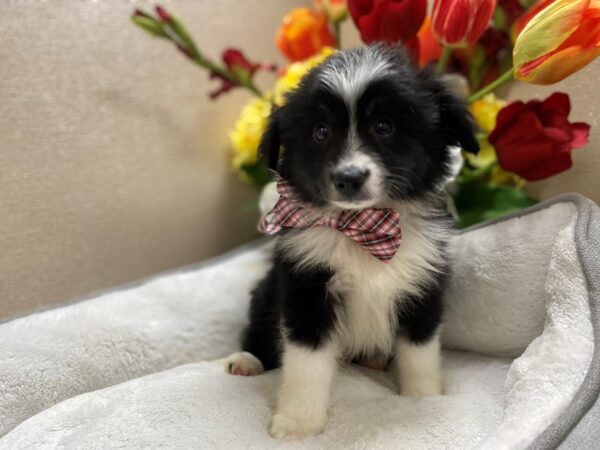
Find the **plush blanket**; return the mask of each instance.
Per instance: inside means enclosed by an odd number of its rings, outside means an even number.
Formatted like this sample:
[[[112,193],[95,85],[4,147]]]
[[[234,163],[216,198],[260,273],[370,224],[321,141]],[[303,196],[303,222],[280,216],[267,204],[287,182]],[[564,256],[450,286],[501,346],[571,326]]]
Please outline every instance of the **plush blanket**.
[[[231,377],[211,361],[239,349],[238,336],[246,321],[250,289],[266,270],[271,243],[263,241],[198,267],[192,267],[64,307],[0,324],[0,448],[258,448],[491,448],[589,448],[597,444],[599,407],[596,402],[600,386],[599,301],[600,293],[600,212],[595,205],[582,197],[567,194],[516,216],[479,226],[457,235],[452,244],[454,267],[446,299],[447,311],[443,336],[446,395],[417,399],[398,396],[390,374],[353,366],[342,367],[334,382],[328,426],[322,434],[299,442],[283,443],[268,436],[267,429],[278,381],[278,370],[254,377]]]

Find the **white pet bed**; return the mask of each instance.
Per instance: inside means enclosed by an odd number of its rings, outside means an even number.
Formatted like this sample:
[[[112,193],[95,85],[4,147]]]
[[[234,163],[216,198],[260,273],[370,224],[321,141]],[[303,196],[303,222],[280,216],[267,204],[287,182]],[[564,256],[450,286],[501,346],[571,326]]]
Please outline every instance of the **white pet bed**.
[[[391,375],[353,366],[342,368],[334,381],[329,422],[323,434],[298,442],[284,443],[269,437],[267,431],[279,374],[277,370],[255,377],[227,376],[219,366],[205,362],[238,350],[238,336],[246,320],[249,291],[266,269],[270,244],[263,241],[214,261],[68,306],[14,320],[0,326],[0,449],[69,448],[98,449],[123,448],[341,448],[345,449],[524,448],[598,448],[600,441],[598,392],[600,388],[599,310],[600,294],[600,212],[592,202],[576,195],[565,195],[510,218],[470,229],[456,237],[452,248],[456,261],[447,297],[444,364],[447,395],[418,399],[397,396]]]

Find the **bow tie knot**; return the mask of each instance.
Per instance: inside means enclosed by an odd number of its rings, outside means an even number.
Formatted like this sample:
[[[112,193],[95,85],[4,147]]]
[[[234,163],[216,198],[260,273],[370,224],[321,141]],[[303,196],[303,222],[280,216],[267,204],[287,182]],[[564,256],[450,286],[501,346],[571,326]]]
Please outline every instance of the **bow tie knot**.
[[[386,208],[367,208],[360,210],[346,210],[334,217],[317,215],[303,206],[289,183],[281,179],[276,186],[280,197],[272,210],[261,219],[258,229],[263,233],[273,235],[285,228],[305,229],[322,226],[338,230],[358,244],[366,251],[383,262],[389,262],[397,252],[401,242],[401,231],[398,211]]]

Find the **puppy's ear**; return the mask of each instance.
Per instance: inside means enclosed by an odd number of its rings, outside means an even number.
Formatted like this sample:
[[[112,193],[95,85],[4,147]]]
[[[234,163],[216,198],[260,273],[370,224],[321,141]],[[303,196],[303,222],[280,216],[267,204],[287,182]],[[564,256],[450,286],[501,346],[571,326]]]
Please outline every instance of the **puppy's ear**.
[[[465,151],[476,154],[479,150],[479,144],[476,138],[476,127],[473,118],[468,110],[466,102],[450,91],[449,87],[443,86],[441,81],[435,94],[440,113],[440,123],[448,140],[448,145],[458,145]]]
[[[271,113],[267,127],[262,136],[259,146],[259,154],[269,169],[276,171],[278,166],[279,156],[281,144],[280,139],[279,123],[280,109],[276,109]]]

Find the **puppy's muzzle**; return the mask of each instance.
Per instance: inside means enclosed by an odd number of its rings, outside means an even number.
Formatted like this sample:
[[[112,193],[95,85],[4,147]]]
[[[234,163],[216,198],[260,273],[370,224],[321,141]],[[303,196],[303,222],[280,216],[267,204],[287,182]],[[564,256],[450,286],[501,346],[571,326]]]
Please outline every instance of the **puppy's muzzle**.
[[[353,165],[350,165],[335,169],[332,175],[332,180],[336,190],[342,197],[349,199],[353,198],[359,193],[360,193],[367,180],[370,175],[370,170]]]

